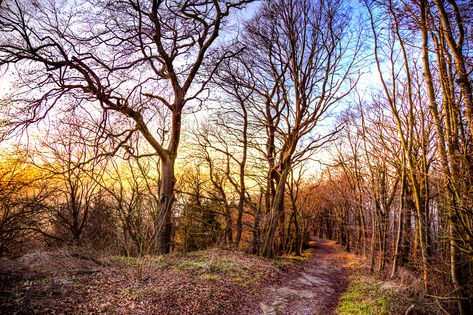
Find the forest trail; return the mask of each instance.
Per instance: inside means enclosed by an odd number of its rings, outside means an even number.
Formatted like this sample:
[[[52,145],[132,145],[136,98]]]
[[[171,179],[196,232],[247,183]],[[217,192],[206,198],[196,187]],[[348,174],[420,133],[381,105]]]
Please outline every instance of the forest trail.
[[[355,259],[353,255],[345,252],[333,241],[321,239],[314,239],[309,250],[311,257],[304,266],[303,270],[290,275],[286,281],[277,286],[270,287],[268,291],[260,305],[260,314],[267,315],[273,315],[292,314],[296,315],[315,314],[334,314],[338,303],[339,298],[346,289],[348,282],[348,267],[352,264]]]

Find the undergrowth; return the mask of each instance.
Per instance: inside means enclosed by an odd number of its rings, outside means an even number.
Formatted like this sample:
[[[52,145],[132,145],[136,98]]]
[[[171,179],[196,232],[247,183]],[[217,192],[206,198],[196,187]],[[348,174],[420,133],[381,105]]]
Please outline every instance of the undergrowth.
[[[437,314],[436,310],[423,298],[421,294],[393,281],[382,281],[363,269],[358,268],[351,271],[347,290],[340,298],[337,310],[342,315],[371,315],[405,314],[408,309],[410,314]]]

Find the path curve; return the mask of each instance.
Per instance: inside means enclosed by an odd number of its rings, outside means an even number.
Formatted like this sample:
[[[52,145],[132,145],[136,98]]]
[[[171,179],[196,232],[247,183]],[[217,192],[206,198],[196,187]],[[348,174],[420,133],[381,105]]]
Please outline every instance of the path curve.
[[[302,270],[291,275],[279,285],[268,288],[265,298],[260,303],[260,310],[259,314],[266,315],[284,315],[289,314],[293,315],[334,314],[340,296],[346,289],[348,281],[348,271],[346,267],[349,262],[349,254],[343,252],[341,248],[333,241],[321,239],[314,239],[311,243],[310,251],[312,256],[304,265]]]

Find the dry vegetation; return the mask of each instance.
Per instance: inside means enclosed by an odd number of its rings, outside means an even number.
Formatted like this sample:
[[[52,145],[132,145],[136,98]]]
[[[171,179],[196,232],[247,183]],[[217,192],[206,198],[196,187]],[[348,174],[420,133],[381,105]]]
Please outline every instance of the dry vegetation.
[[[289,273],[298,269],[301,260],[289,259],[270,260],[241,253],[215,249],[195,252],[187,255],[173,254],[164,256],[135,258],[122,256],[110,256],[99,258],[88,257],[82,249],[62,249],[55,251],[34,251],[14,260],[3,258],[0,263],[1,290],[0,301],[0,309],[2,313],[66,313],[81,314],[85,313],[142,314],[252,314],[265,287],[279,282]]]
[[[35,313],[46,314],[95,314],[99,313],[118,314],[261,314],[260,303],[280,299],[275,293],[281,288],[288,289],[288,284],[298,279],[300,275],[312,271],[316,273],[321,281],[328,281],[334,292],[324,286],[315,286],[311,290],[315,295],[309,299],[294,296],[286,301],[286,310],[291,314],[300,310],[315,310],[328,315],[337,309],[338,314],[402,314],[409,308],[416,314],[437,314],[439,309],[422,295],[422,281],[407,270],[401,270],[398,279],[388,281],[370,273],[368,262],[351,253],[344,252],[335,242],[318,240],[316,244],[310,243],[314,248],[304,252],[304,257],[288,256],[271,260],[239,252],[217,249],[209,249],[185,254],[171,254],[159,256],[147,256],[136,258],[124,256],[91,256],[91,249],[75,248],[48,250],[35,250],[15,259],[3,258],[0,262],[0,312],[10,314],[16,313],[25,314]]]

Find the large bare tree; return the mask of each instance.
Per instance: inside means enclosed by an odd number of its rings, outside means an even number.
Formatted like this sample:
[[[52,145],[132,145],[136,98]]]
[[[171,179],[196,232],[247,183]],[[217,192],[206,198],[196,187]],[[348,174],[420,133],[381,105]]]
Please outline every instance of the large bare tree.
[[[161,161],[161,179],[159,197],[160,208],[158,222],[158,252],[165,253],[170,251],[175,178],[174,169],[180,141],[182,118],[186,105],[198,101],[217,66],[228,54],[221,52],[204,76],[201,75],[204,63],[233,9],[241,8],[252,0],[221,1],[217,0],[192,1],[188,0],[132,0],[120,1],[96,0],[73,3],[65,1],[41,1],[27,2],[11,0],[3,4],[0,14],[0,66],[4,69],[11,67],[19,78],[15,95],[6,103],[11,119],[8,123],[13,129],[36,123],[67,102],[70,115],[78,108],[85,109],[98,124],[97,136],[116,139],[114,153],[135,133],[139,132],[147,141]],[[154,117],[168,117],[161,127],[166,129],[165,137],[161,137]],[[120,118],[120,124],[111,124],[116,121]]]

